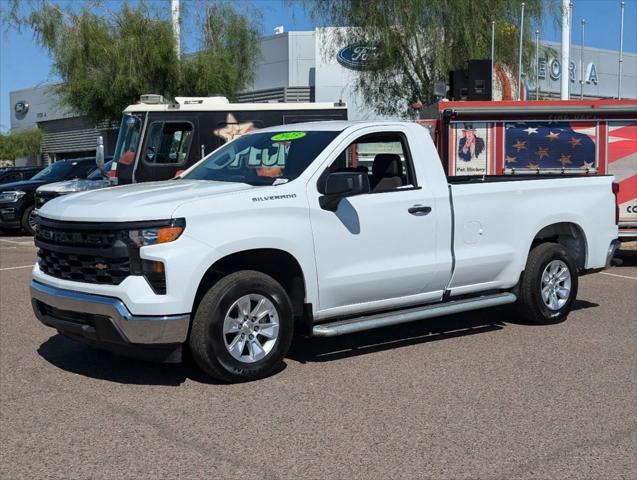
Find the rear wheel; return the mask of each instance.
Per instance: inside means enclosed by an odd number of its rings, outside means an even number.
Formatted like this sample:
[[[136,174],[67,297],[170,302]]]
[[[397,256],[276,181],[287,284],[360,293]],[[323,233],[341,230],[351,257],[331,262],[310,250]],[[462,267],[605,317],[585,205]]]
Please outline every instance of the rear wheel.
[[[578,286],[578,271],[574,260],[567,250],[561,245],[552,243],[545,243],[537,246],[529,254],[525,270],[522,276],[519,288],[518,312],[530,322],[540,324],[549,324],[558,323],[565,320],[571,309],[577,294]]]
[[[35,235],[36,222],[35,221],[35,209],[33,205],[27,207],[22,216],[21,225],[24,231],[29,235]]]
[[[254,380],[271,374],[281,362],[288,350],[293,336],[293,312],[291,302],[281,285],[272,278],[262,273],[254,271],[241,271],[226,276],[210,288],[203,297],[194,316],[190,339],[190,345],[194,360],[208,374],[218,379],[228,382],[236,382]]]

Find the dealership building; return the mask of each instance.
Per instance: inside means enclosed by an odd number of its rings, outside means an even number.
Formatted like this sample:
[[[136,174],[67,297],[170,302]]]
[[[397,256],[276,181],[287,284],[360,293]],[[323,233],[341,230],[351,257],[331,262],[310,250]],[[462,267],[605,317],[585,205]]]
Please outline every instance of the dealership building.
[[[341,49],[327,49],[334,29],[328,28],[311,31],[292,31],[264,37],[260,41],[261,57],[257,65],[255,79],[250,88],[238,95],[238,102],[345,102],[348,107],[349,120],[366,120],[389,119],[377,115],[353,88],[359,70],[364,67],[364,57],[369,51],[345,46]],[[87,118],[62,107],[48,84],[10,92],[11,131],[38,126],[43,132],[42,161],[46,163],[60,159],[94,155],[96,136],[101,135],[105,140],[105,154],[110,155],[114,151],[117,134],[117,124],[103,123],[97,126]],[[619,51],[571,46],[571,63],[568,69],[563,69],[559,57],[560,47],[558,43],[542,41],[538,69],[540,98],[559,98],[560,80],[563,70],[569,73],[572,99],[580,99],[580,86],[584,99],[601,98],[617,98]],[[637,55],[624,52],[621,91],[621,98],[637,98]],[[535,98],[535,78],[525,80],[528,99]],[[582,57],[583,68],[579,68]]]

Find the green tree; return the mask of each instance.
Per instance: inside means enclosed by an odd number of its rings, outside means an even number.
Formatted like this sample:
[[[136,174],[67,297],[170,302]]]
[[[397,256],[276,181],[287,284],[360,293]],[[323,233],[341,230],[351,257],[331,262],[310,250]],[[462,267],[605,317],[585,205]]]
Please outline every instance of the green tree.
[[[380,114],[407,114],[407,105],[416,102],[427,104],[433,100],[433,82],[447,79],[449,69],[463,68],[468,59],[490,58],[492,21],[496,21],[496,61],[517,70],[519,37],[520,1],[515,0],[315,0],[301,0],[316,20],[323,24],[346,27],[335,31],[332,43],[324,50],[323,54],[332,55],[342,46],[360,43],[376,47],[373,58],[357,77],[355,87]],[[534,50],[531,25],[540,25],[545,11],[556,12],[555,0],[526,0],[523,57],[524,71],[531,72]]]
[[[14,133],[4,134],[0,133],[0,160],[13,160],[20,157],[24,157],[36,155],[40,152],[40,147],[42,139],[42,132],[37,128],[19,130]]]
[[[52,73],[61,80],[51,89],[59,96],[62,107],[88,116],[96,121],[118,119],[126,106],[135,103],[143,93],[156,93],[168,98],[186,95],[204,95],[218,93],[233,97],[252,81],[258,52],[259,29],[258,24],[237,12],[231,4],[216,2],[198,2],[198,11],[205,12],[204,18],[194,23],[202,32],[201,50],[193,54],[185,55],[179,60],[170,20],[170,4],[167,0],[160,4],[141,1],[133,6],[124,1],[119,10],[111,11],[98,1],[71,4],[64,8],[52,0],[33,0],[26,4],[13,0],[3,22],[9,26],[27,26],[32,28],[40,45],[47,49],[53,61]]]
[[[260,54],[259,48],[260,30],[258,23],[259,15],[252,11],[249,15],[241,15],[229,4],[205,5],[200,23],[201,37],[198,53],[184,57],[182,63],[182,80],[180,94],[188,96],[204,96],[216,94],[224,95],[231,99],[254,80],[255,66]]]

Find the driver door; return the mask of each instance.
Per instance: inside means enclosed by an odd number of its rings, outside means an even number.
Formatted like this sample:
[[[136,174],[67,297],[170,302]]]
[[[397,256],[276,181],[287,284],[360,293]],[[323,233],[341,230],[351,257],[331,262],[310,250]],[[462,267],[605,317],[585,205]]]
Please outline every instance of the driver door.
[[[319,319],[398,307],[440,300],[448,277],[448,268],[439,257],[436,239],[437,212],[433,207],[432,195],[418,184],[406,138],[401,132],[392,130],[369,133],[355,138],[334,160],[309,183],[310,212],[320,295],[317,315]],[[368,193],[342,199],[335,212],[322,209],[319,200],[326,175],[339,171],[362,171],[369,175],[372,190]]]

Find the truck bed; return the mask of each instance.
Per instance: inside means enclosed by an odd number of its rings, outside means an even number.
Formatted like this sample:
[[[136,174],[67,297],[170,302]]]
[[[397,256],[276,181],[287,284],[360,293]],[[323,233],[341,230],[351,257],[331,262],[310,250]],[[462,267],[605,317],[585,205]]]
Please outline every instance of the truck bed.
[[[447,176],[448,183],[452,185],[460,184],[493,183],[519,181],[542,180],[553,179],[576,178],[590,178],[591,176],[584,173],[580,174],[567,173],[561,174],[548,174],[544,173],[540,174],[528,173],[522,174],[492,175],[473,175],[451,176]],[[595,177],[609,177],[612,175],[601,175],[595,174]]]

